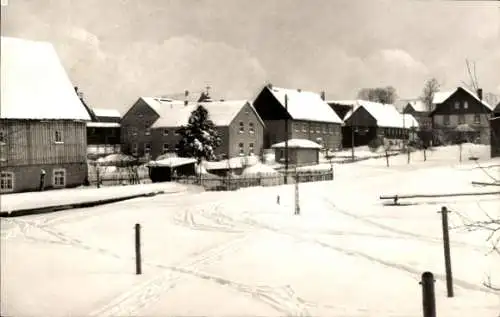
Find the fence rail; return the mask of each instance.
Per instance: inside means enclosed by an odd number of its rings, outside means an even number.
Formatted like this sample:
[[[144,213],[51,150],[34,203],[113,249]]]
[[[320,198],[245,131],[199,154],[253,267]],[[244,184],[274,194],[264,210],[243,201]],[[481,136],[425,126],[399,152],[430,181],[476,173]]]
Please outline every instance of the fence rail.
[[[200,176],[181,177],[175,177],[174,181],[185,184],[196,184],[200,185],[209,191],[221,191],[236,190],[242,188],[261,186],[277,186],[287,184],[301,183],[323,181],[333,180],[333,173],[330,171],[322,171],[318,172],[314,171],[310,171],[306,172],[289,172],[286,176],[285,173],[271,174],[264,174],[248,176],[238,176],[234,175],[225,177],[209,176],[204,175]],[[285,178],[287,178],[287,182],[285,184]]]

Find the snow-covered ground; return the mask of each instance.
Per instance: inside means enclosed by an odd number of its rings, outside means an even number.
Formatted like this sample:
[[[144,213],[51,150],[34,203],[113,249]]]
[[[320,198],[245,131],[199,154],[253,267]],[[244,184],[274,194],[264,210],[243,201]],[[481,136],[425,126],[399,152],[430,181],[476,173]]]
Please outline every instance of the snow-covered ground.
[[[464,220],[487,220],[486,214],[499,219],[500,195],[402,200],[403,206],[387,206],[378,197],[384,194],[442,193],[499,191],[498,187],[473,187],[471,181],[489,181],[500,175],[499,160],[480,161],[481,169],[473,162],[464,160],[461,165],[452,149],[430,153],[426,163],[416,158],[408,165],[404,155],[391,157],[391,166],[387,169],[384,158],[335,166],[335,181],[300,184],[299,198],[301,215],[294,216],[294,186],[247,188],[232,192],[185,192],[138,199],[86,209],[66,211],[51,214],[2,219],[1,260],[1,314],[15,316],[365,316],[422,316],[420,276],[426,270],[435,273],[437,309],[439,317],[476,316],[495,317],[500,314],[500,294],[482,286],[489,274],[493,283],[500,285],[500,255],[490,252],[492,245],[486,239],[489,233],[484,230],[470,232],[463,229]],[[440,211],[441,206],[449,207],[452,264],[454,276],[455,298],[446,298]],[[134,223],[142,224],[143,275],[134,275]]]

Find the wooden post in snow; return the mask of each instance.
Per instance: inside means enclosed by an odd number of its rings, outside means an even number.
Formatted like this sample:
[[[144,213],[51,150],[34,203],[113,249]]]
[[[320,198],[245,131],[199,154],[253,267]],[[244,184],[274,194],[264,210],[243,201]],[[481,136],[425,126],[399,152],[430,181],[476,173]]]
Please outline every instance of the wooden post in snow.
[[[422,293],[423,317],[436,317],[436,301],[435,303],[434,277],[431,272],[424,272],[421,277]]]
[[[450,244],[449,239],[448,213],[449,213],[446,207],[442,207],[441,211],[440,211],[442,218],[443,243],[444,249],[445,268],[446,272],[446,276],[447,296],[452,297],[454,296],[453,285],[453,280],[451,264]]]
[[[142,274],[142,267],[141,248],[141,235],[140,231],[141,229],[141,225],[139,224],[135,224],[135,245],[136,265],[136,274],[138,275]]]

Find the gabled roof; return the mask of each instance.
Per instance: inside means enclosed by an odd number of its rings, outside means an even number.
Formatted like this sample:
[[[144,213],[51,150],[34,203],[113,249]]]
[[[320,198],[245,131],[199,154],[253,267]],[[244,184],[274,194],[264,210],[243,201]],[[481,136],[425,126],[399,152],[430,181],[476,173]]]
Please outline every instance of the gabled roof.
[[[354,107],[354,113],[352,110],[347,113],[344,120],[348,120],[353,114],[361,108],[363,108],[376,120],[379,127],[404,128],[414,127],[418,127],[418,122],[412,115],[408,114],[400,114],[392,104],[384,104],[363,100],[356,100]]]
[[[119,111],[115,109],[94,108],[92,108],[92,109],[92,110],[97,117],[102,117],[117,118],[121,118],[121,115]]]
[[[289,115],[294,119],[298,120],[302,120],[324,122],[337,123],[341,124],[342,121],[335,112],[328,104],[327,102],[323,100],[319,94],[313,92],[300,90],[266,86],[266,87],[284,108],[285,106],[285,96],[286,94],[288,99],[287,106]]]
[[[419,99],[415,99],[417,100],[409,100],[407,104],[408,105],[409,105],[417,112],[427,112],[431,111],[427,109],[427,105],[421,100]],[[404,108],[403,109],[404,111]]]
[[[478,96],[473,92],[467,88],[463,87],[464,86],[459,86],[454,90],[450,92],[436,92],[434,96],[433,103],[435,104],[439,104],[444,102],[459,90],[463,90],[479,102],[488,109],[492,111],[494,110],[494,107],[486,102],[485,100],[480,100]]]
[[[60,61],[57,53],[52,44],[47,42],[41,42],[9,37],[1,37],[1,96],[0,118],[7,119],[50,119],[91,120],[89,114],[76,93],[74,87]]]
[[[438,91],[434,93],[433,100],[433,104],[438,104],[442,103],[448,99],[456,90],[452,90],[454,91]]]
[[[143,97],[142,99],[158,113],[159,117],[153,124],[151,128],[174,127],[179,127],[187,124],[189,118],[192,112],[200,105],[204,106],[208,110],[210,120],[212,120],[216,126],[228,126],[245,105],[249,105],[255,113],[259,121],[263,124],[263,123],[250,102],[246,100],[239,100],[219,101],[196,103],[192,103],[185,105],[183,101],[152,98]]]

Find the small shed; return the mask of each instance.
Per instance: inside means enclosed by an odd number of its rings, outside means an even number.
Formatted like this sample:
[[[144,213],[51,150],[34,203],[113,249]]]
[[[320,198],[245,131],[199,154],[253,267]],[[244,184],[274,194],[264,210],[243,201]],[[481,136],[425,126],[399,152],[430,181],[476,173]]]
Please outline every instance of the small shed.
[[[192,176],[196,175],[195,170],[196,159],[192,158],[174,157],[170,157],[155,161],[151,161],[146,165],[149,169],[149,174],[152,182],[160,182],[171,181],[176,176]]]
[[[288,142],[288,163],[295,165],[302,165],[319,164],[319,152],[322,147],[318,144],[312,141],[305,139],[289,139]],[[276,152],[276,160],[281,163],[285,162],[285,152],[286,142],[281,142],[271,146]]]

